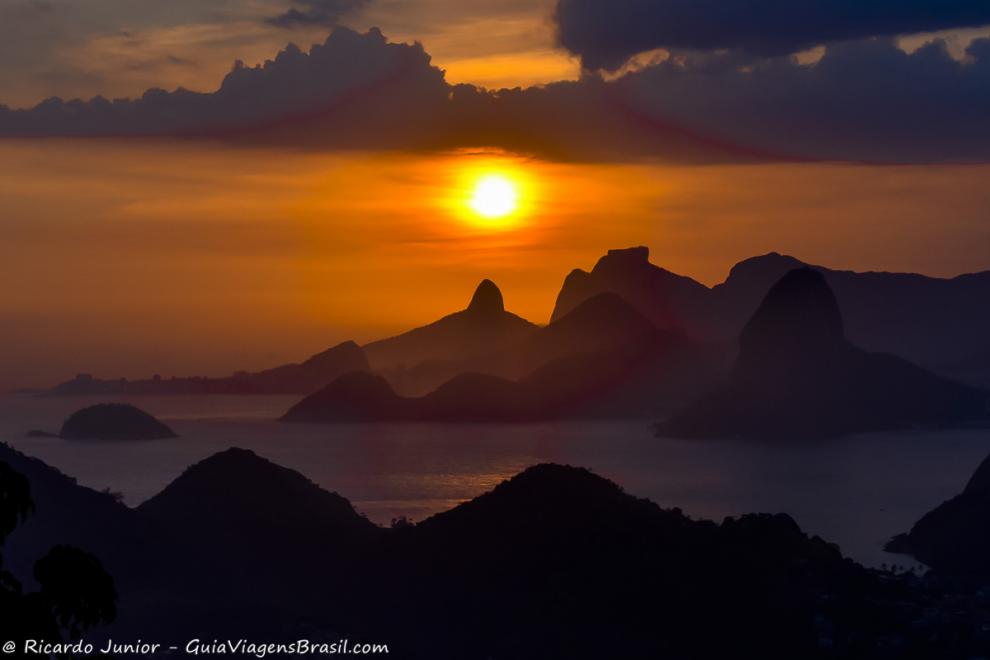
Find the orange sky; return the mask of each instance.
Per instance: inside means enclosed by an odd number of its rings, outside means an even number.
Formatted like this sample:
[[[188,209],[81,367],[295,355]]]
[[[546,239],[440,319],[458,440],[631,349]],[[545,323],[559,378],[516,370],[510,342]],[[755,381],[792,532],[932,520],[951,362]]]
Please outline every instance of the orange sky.
[[[0,278],[5,283],[0,360],[1,387],[41,385],[87,370],[102,375],[215,374],[297,360],[345,338],[367,340],[423,323],[464,306],[478,280],[490,276],[501,286],[510,310],[545,323],[562,279],[572,267],[590,268],[606,248],[649,244],[653,262],[712,284],[737,260],[774,249],[832,267],[918,271],[943,276],[990,267],[988,166],[873,167],[854,165],[758,165],[677,167],[668,165],[560,164],[493,154],[322,154],[248,150],[166,143],[50,140],[6,142],[0,146],[0,208],[5,235],[0,245]],[[521,183],[521,213],[506,227],[478,224],[466,209],[466,189],[481,172],[503,172]]]

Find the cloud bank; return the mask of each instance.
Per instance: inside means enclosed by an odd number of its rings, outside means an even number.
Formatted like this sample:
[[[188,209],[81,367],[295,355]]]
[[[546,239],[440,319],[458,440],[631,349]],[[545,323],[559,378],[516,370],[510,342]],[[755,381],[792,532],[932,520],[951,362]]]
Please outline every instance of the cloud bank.
[[[990,3],[980,0],[724,0],[559,0],[555,14],[560,44],[581,58],[588,68],[615,70],[634,54],[654,49],[679,50],[736,50],[763,56],[787,55],[831,42],[939,31],[952,28],[978,27],[990,24]]]
[[[908,162],[983,161],[990,157],[990,38],[973,41],[963,62],[951,57],[944,41],[936,40],[910,54],[898,48],[892,40],[869,40],[830,45],[819,62],[803,66],[792,58],[742,60],[730,54],[699,56],[682,61],[672,59],[618,80],[630,105],[649,117],[661,116],[680,127],[735,143],[757,145],[768,152],[803,158],[903,163]]]
[[[26,111],[0,108],[0,136],[174,136],[321,149],[427,150],[496,147],[558,159],[605,160],[651,159],[678,162],[714,162],[795,159],[848,159],[896,163],[990,160],[990,39],[974,41],[964,61],[953,59],[938,40],[908,55],[890,40],[872,39],[830,45],[817,64],[801,64],[792,57],[754,58],[738,52],[698,54],[670,59],[611,81],[590,74],[579,81],[493,92],[468,85],[449,85],[420,44],[391,43],[375,28],[364,34],[338,27],[325,42],[305,52],[291,45],[257,68],[237,64],[214,93],[150,90],[135,100],[46,101]]]

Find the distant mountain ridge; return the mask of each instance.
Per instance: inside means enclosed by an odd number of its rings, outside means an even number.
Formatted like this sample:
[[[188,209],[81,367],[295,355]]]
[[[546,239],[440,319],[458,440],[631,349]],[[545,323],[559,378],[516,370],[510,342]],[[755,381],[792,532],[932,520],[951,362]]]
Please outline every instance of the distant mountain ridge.
[[[318,389],[331,380],[344,373],[366,370],[370,368],[362,349],[355,342],[347,341],[312,356],[301,363],[284,365],[256,372],[241,372],[228,377],[191,377],[155,378],[138,380],[116,379],[100,379],[84,374],[45,391],[45,395],[53,396],[119,394],[142,395],[171,394],[307,394]]]
[[[423,397],[461,374],[470,373],[484,374],[514,381],[523,379],[542,367],[561,359],[619,350],[627,352],[659,338],[655,326],[638,311],[615,293],[602,293],[585,301],[569,314],[545,327],[534,326],[513,339],[495,344],[484,344],[480,349],[458,358],[451,354],[445,359],[426,360],[410,369],[386,370],[382,372],[399,394],[408,397]]]
[[[806,266],[790,271],[772,287],[740,334],[738,356],[727,385],[676,413],[658,427],[662,434],[690,437],[730,436],[785,437],[795,440],[853,432],[955,424],[968,421],[988,419],[988,392],[949,381],[893,355],[865,352],[846,339],[842,314],[835,296],[822,273]]]
[[[867,350],[891,353],[934,369],[986,354],[990,325],[990,270],[946,279],[906,273],[840,271],[805,263],[795,258],[774,252],[741,261],[732,268],[725,281],[710,288],[650,263],[648,247],[608,251],[590,272],[575,269],[564,281],[551,318],[557,319],[589,296],[609,290],[624,297],[661,328],[678,329],[699,340],[724,341],[735,338],[771,286],[789,271],[806,265],[822,274],[834,292],[844,316],[849,340]]]
[[[586,300],[568,314],[500,352],[445,365],[450,376],[434,388],[418,396],[401,395],[383,376],[369,373],[346,374],[292,407],[281,420],[299,422],[391,421],[504,422],[603,417],[652,417],[707,390],[722,377],[726,361],[722,351],[699,345],[679,334],[655,329],[652,323],[616,294],[604,293]]]
[[[502,293],[490,279],[480,282],[466,308],[404,333],[360,346],[347,341],[299,363],[222,378],[99,379],[84,375],[48,390],[47,395],[102,394],[249,394],[311,394],[349,371],[374,371],[384,376],[394,391],[405,397],[422,397],[459,374],[477,372],[516,381],[554,360],[587,352],[600,352],[612,332],[617,343],[627,342],[636,323],[628,313],[630,307],[655,329],[683,336],[702,344],[724,344],[728,350],[771,286],[788,272],[807,265],[794,257],[773,253],[747,259],[734,265],[725,281],[711,288],[650,263],[648,247],[609,250],[588,273],[576,268],[566,277],[552,312],[550,332],[506,310]],[[817,266],[807,266],[822,274],[838,300],[849,340],[867,351],[890,353],[969,383],[990,384],[989,337],[990,329],[990,271],[944,279],[913,274],[839,271]],[[568,336],[563,321],[592,299],[599,308],[584,325],[584,339]]]
[[[688,277],[678,275],[649,262],[649,248],[642,246],[623,249],[614,249],[598,260],[591,272],[575,269],[568,274],[559,292],[551,317],[551,322],[563,317],[588,298],[607,292],[618,294],[638,309],[659,328],[682,331],[693,336],[697,324],[691,315],[700,310],[708,290],[704,285]]]

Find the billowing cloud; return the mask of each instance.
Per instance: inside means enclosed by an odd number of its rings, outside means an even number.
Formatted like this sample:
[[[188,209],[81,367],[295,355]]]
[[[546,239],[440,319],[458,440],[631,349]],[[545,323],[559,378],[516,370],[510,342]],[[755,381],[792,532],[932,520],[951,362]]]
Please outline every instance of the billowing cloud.
[[[265,19],[268,23],[275,26],[289,29],[314,25],[327,26],[334,26],[344,14],[357,9],[366,4],[368,0],[297,0],[296,5],[276,16]]]
[[[990,3],[983,0],[734,0],[559,0],[555,15],[561,45],[580,57],[587,67],[615,70],[634,54],[660,48],[671,50],[738,50],[765,56],[786,55],[827,43],[879,36],[892,36],[990,24]]]
[[[307,53],[292,45],[261,66],[236,65],[215,93],[151,90],[136,100],[47,101],[29,110],[0,109],[0,136],[164,135],[329,149],[437,150],[458,148],[497,147],[555,158],[591,160],[745,161],[783,159],[848,159],[884,162],[922,162],[990,159],[990,39],[974,41],[963,60],[953,59],[938,40],[910,54],[888,40],[870,40],[832,45],[815,64],[802,64],[792,57],[750,58],[733,52],[671,58],[608,82],[592,74],[577,81],[494,92],[467,85],[450,85],[420,45],[389,43],[378,29],[362,34],[338,27],[325,42]]]
[[[443,104],[449,91],[441,71],[429,65],[429,58],[420,46],[388,43],[380,32],[374,29],[363,35],[344,28],[335,30],[324,44],[316,45],[307,53],[290,44],[273,59],[251,68],[238,61],[214,93],[201,93],[180,89],[173,92],[153,88],[134,100],[95,98],[89,101],[49,99],[28,110],[0,109],[0,134],[28,136],[159,135],[199,137],[238,137],[250,132],[278,131],[283,124],[307,124],[318,118],[343,139],[367,140],[371,130],[387,134],[386,126],[372,126],[371,122],[402,118],[400,106],[415,116],[415,106]]]
[[[214,88],[235,58],[258,62],[286,44],[285,31],[264,21],[292,7],[291,0],[253,0],[249,2],[219,0],[1,0],[0,5],[0,52],[5,66],[0,67],[0,103],[23,107],[50,96],[135,95],[152,86],[183,86],[204,90]],[[293,39],[309,44],[326,38],[327,30],[324,26],[300,27],[293,31]],[[192,66],[175,62],[172,58],[196,63]]]

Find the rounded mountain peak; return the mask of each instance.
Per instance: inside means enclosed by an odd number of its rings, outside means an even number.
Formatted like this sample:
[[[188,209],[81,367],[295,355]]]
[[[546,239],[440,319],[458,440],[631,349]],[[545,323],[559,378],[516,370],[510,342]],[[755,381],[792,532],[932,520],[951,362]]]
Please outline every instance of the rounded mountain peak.
[[[496,284],[489,279],[484,279],[478,286],[474,293],[467,310],[473,313],[482,314],[496,314],[504,312],[504,302],[502,294]]]
[[[742,332],[740,339],[742,350],[757,348],[762,351],[772,347],[782,347],[795,344],[803,346],[841,342],[844,338],[843,321],[836,297],[821,273],[808,267],[802,267],[790,271],[772,286],[761,304]]]

